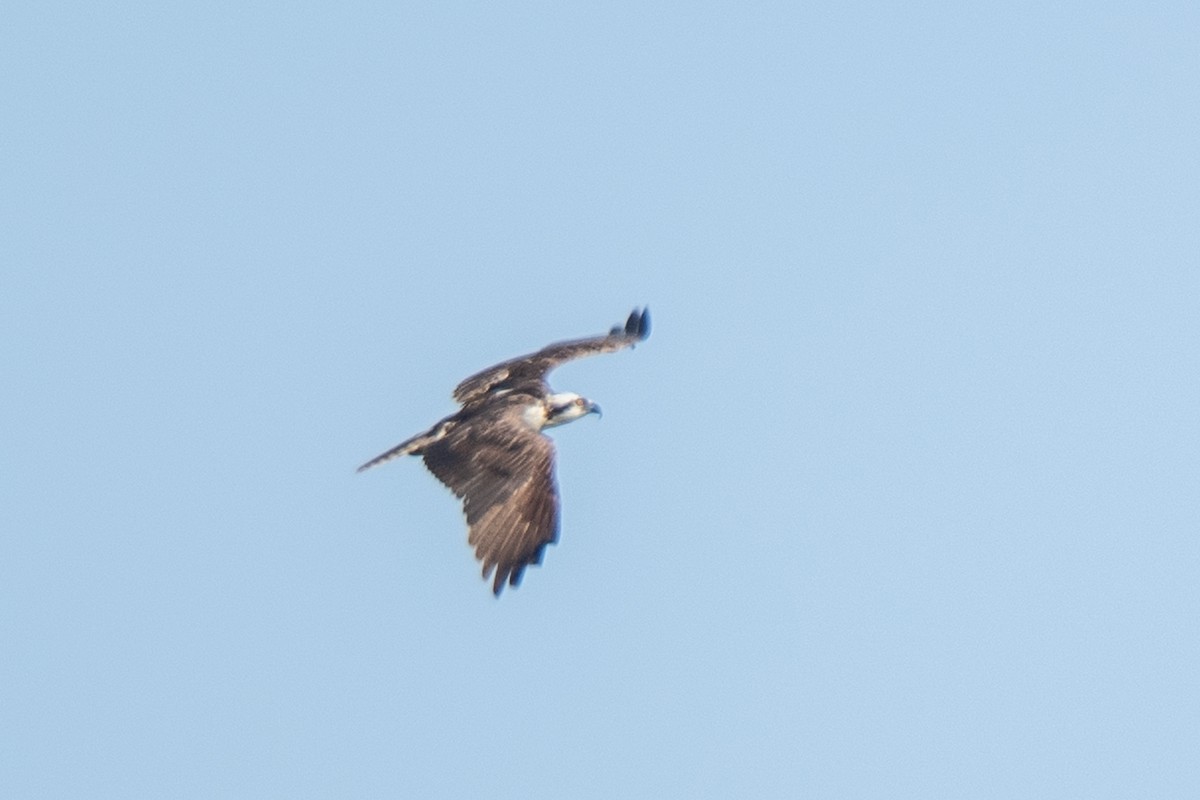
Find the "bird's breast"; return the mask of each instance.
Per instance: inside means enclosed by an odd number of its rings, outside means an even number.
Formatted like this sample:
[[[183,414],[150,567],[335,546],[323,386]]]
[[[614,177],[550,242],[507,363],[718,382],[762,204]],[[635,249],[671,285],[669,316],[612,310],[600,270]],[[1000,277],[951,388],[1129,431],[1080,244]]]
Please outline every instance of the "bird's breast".
[[[547,416],[545,407],[543,403],[535,403],[525,407],[521,414],[521,419],[532,430],[539,432],[543,429],[547,420]]]

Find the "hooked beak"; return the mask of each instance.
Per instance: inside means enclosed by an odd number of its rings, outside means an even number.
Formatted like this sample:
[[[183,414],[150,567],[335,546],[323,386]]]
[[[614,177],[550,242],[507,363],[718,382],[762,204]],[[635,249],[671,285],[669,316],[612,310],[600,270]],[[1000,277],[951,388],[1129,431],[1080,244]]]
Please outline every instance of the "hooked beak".
[[[597,404],[593,402],[589,401],[588,406],[588,413],[593,413],[602,419],[602,411],[601,407]]]

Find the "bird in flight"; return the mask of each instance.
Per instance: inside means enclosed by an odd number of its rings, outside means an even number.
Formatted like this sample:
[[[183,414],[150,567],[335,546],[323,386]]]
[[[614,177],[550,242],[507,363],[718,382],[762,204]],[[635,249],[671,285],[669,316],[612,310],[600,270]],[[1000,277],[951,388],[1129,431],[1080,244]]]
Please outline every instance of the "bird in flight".
[[[539,564],[546,546],[557,541],[560,507],[554,467],[555,451],[552,440],[541,431],[601,411],[597,404],[573,392],[553,393],[545,379],[549,371],[570,360],[629,348],[648,337],[650,328],[648,309],[634,309],[623,326],[614,326],[608,334],[551,344],[534,353],[507,360],[468,377],[456,387],[452,396],[463,407],[426,431],[403,442],[358,467],[359,472],[405,455],[421,456],[429,470],[461,500],[469,531],[468,540],[482,566],[483,579],[494,573],[493,592],[498,597],[505,584],[517,586],[527,565]]]

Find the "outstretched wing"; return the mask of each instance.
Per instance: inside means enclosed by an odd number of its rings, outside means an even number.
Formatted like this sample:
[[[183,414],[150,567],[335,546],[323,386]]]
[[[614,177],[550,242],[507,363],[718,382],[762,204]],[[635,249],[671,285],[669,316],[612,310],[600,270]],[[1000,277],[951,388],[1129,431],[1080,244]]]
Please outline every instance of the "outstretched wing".
[[[432,473],[462,499],[469,530],[468,542],[473,546],[485,580],[494,569],[493,592],[498,595],[506,583],[517,586],[527,565],[540,563],[545,547],[556,540],[559,526],[559,501],[554,475],[554,447],[550,439],[529,428],[520,419],[521,407],[511,406],[472,420],[472,424],[457,428],[424,449],[424,461]]]
[[[552,344],[534,353],[508,360],[470,376],[459,384],[454,391],[454,400],[468,405],[494,390],[509,388],[528,387],[540,395],[547,391],[542,384],[547,373],[564,362],[591,355],[612,352],[631,346],[649,336],[650,322],[648,309],[634,309],[623,326],[615,326],[608,334]]]

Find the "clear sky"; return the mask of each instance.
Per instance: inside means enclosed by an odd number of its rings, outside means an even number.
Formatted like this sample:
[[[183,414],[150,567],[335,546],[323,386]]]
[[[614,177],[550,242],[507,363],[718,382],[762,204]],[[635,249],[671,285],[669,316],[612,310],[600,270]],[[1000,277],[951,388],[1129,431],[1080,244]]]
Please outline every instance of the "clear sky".
[[[1195,3],[272,3],[19,3],[5,6],[0,52],[0,797],[819,798],[1200,797],[1200,11]],[[655,331],[637,350],[572,364],[554,373],[554,387],[591,396],[606,412],[555,431],[564,508],[561,541],[516,589],[495,600],[478,574],[455,500],[412,458],[356,476],[356,465],[453,411],[450,389],[470,372],[554,340],[603,332],[641,303],[651,306]]]

